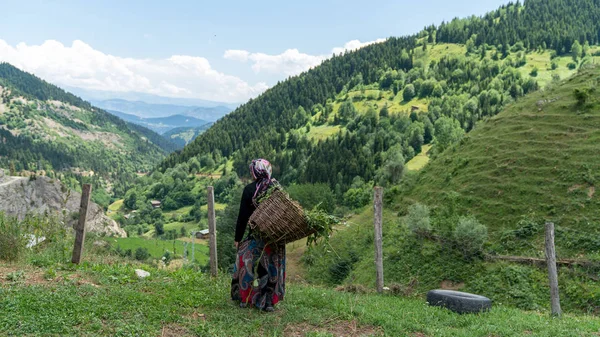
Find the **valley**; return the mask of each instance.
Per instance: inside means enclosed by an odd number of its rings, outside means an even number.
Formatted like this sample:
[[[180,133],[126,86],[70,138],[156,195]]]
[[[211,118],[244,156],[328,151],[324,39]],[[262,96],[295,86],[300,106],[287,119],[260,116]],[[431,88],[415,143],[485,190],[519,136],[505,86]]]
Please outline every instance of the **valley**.
[[[157,96],[151,93],[77,91],[89,95],[90,103],[10,64],[0,62],[0,229],[7,234],[0,239],[0,260],[9,264],[0,268],[0,313],[0,333],[34,335],[39,331],[55,335],[340,336],[344,335],[403,336],[590,336],[600,331],[600,226],[600,156],[600,4],[594,0],[530,0],[503,5],[480,16],[467,16],[429,25],[411,35],[391,38],[325,57],[238,105],[193,98]],[[270,314],[241,310],[227,298],[237,252],[233,243],[244,186],[253,181],[247,165],[255,158],[266,158],[272,163],[272,175],[304,210],[315,210],[337,224],[332,234],[311,245],[305,239],[287,244],[286,271],[290,296]],[[473,315],[459,315],[426,305],[425,296],[431,289],[452,289],[491,297],[493,310]],[[562,319],[550,319],[544,229],[547,222],[554,223]],[[93,184],[84,262],[78,266],[68,262],[83,183]],[[383,267],[386,291],[375,294],[373,188],[383,187]],[[241,50],[226,50],[222,62],[245,64],[260,79],[278,57]],[[207,236],[208,223],[207,188],[214,187],[219,277],[209,277],[209,252]],[[207,60],[197,57],[188,72],[219,77],[220,84],[232,79],[209,67]],[[23,236],[46,236],[44,244],[26,248]],[[147,278],[136,276],[136,268],[151,272]],[[237,82],[236,88],[251,91],[249,83]],[[175,56],[159,64],[188,59]],[[182,94],[186,89],[165,85]]]

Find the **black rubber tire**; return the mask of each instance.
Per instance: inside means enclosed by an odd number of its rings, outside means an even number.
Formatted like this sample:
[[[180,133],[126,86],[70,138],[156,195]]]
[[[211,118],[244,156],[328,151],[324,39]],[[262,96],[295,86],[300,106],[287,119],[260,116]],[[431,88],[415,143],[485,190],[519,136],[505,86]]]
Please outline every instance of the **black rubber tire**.
[[[477,313],[490,310],[493,302],[488,298],[483,296],[462,292],[447,290],[432,290],[427,293],[427,302],[433,306],[440,306],[448,309],[454,312],[462,314],[465,313]]]

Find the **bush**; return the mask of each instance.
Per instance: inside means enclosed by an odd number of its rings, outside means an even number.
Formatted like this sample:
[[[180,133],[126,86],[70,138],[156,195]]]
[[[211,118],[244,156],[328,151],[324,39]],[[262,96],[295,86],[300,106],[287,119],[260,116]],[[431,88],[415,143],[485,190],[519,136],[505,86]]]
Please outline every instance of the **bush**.
[[[573,62],[569,62],[571,63],[568,63],[567,67],[569,68],[567,69],[574,70],[577,68],[577,64]]]
[[[530,76],[535,77],[539,76],[538,75],[538,69],[539,68],[535,67],[531,70],[530,75]]]
[[[404,88],[403,95],[403,100],[407,102],[411,100],[411,99],[415,97],[415,88],[413,84],[409,84]]]
[[[6,217],[3,212],[0,212],[0,233],[3,233],[0,236],[0,260],[11,262],[18,260],[24,251],[27,243],[20,224],[16,218],[10,217]]]
[[[454,239],[457,246],[463,253],[465,257],[472,257],[481,252],[484,244],[488,237],[487,227],[479,222],[476,218],[471,216],[472,217],[461,217],[454,231]]]
[[[410,206],[408,210],[408,214],[406,217],[406,223],[408,227],[411,232],[418,236],[427,236],[431,233],[432,229],[430,216],[430,212],[429,208],[425,205],[417,203]]]
[[[49,265],[55,262],[66,262],[69,257],[69,248],[72,248],[71,236],[68,235],[67,230],[57,218],[49,214],[37,215],[28,215],[21,221],[14,217],[5,216],[3,212],[0,212],[0,260],[13,262],[18,260],[24,256],[26,252],[30,251],[37,254],[31,256],[30,262],[45,266]],[[30,238],[43,236],[45,238],[44,245],[36,245],[29,249],[27,247]]]
[[[150,254],[147,248],[139,247],[138,247],[135,252],[135,259],[139,261],[143,261],[147,260],[150,256]]]
[[[155,226],[155,234],[158,236],[163,235],[165,233],[164,229],[164,225],[162,221],[159,220],[159,221],[155,223],[154,228]]]

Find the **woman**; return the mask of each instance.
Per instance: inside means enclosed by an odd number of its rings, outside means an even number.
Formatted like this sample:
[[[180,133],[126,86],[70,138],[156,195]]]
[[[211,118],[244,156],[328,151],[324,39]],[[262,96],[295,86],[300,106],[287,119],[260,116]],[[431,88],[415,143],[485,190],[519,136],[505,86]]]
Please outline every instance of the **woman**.
[[[231,290],[232,299],[240,302],[240,307],[254,306],[268,312],[274,311],[274,305],[283,299],[285,292],[285,244],[273,244],[267,245],[250,230],[246,239],[242,240],[246,231],[248,220],[258,205],[258,201],[270,187],[279,184],[276,180],[271,178],[272,168],[270,163],[264,159],[255,159],[250,165],[250,171],[254,181],[245,187],[242,196],[235,234],[235,245],[237,252]]]

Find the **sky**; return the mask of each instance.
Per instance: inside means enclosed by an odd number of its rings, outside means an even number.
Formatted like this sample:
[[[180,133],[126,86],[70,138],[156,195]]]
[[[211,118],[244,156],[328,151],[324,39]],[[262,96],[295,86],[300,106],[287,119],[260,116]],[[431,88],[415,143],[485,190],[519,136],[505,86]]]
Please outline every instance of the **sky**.
[[[117,92],[140,92],[170,97],[195,98],[232,103],[240,103],[258,95],[281,80],[316,66],[332,54],[383,41],[388,37],[414,34],[426,26],[459,17],[484,14],[504,4],[509,0],[466,0],[460,1],[434,0],[407,1],[393,0],[370,2],[353,0],[259,1],[199,1],[189,0],[151,1],[126,0],[116,1],[2,0],[0,24],[0,59],[60,86]]]

